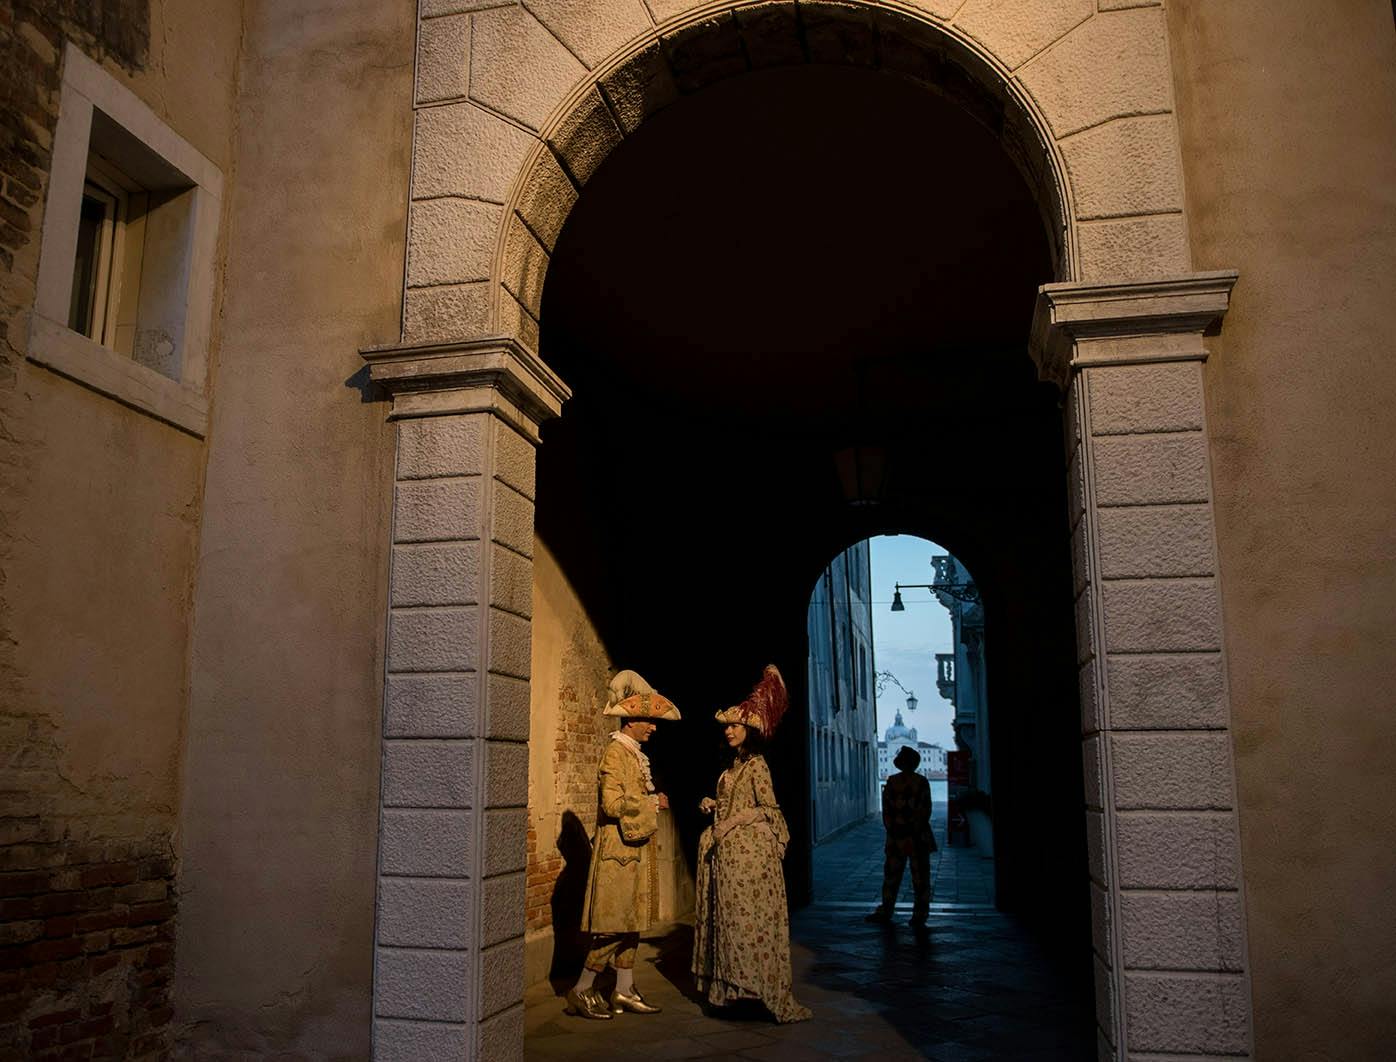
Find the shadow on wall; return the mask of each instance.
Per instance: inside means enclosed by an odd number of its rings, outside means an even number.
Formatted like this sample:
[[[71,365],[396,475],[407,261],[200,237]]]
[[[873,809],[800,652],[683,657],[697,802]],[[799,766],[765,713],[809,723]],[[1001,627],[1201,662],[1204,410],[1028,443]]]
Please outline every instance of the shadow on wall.
[[[549,976],[553,981],[575,979],[585,958],[585,936],[579,931],[591,858],[591,842],[584,824],[574,811],[566,810],[561,817],[561,827],[555,844],[563,860],[563,867],[555,882],[551,903],[554,951]]]

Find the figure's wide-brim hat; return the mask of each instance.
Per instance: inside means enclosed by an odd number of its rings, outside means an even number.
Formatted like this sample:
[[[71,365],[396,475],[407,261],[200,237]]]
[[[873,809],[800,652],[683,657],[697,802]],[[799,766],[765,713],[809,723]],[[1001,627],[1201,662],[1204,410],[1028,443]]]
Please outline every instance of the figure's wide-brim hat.
[[[920,764],[921,758],[919,751],[908,745],[902,745],[894,758],[893,764],[899,768],[906,766],[910,769],[914,769]]]
[[[682,717],[673,702],[659,693],[651,691],[633,694],[607,707],[604,711],[605,716],[652,720],[678,720]]]
[[[715,713],[715,719],[722,724],[738,724],[759,730],[765,736],[769,738],[788,708],[788,696],[783,679],[776,665],[767,665],[760,680],[746,699],[741,703]]]

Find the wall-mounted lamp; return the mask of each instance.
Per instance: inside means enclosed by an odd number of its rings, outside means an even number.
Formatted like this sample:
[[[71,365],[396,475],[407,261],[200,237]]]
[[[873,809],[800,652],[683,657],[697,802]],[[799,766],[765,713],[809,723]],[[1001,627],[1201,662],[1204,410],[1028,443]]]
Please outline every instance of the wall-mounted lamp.
[[[976,604],[981,602],[977,586],[973,583],[897,584],[894,590],[894,596],[890,610],[894,612],[906,611],[899,591],[903,588],[921,588],[948,595],[962,602]]]

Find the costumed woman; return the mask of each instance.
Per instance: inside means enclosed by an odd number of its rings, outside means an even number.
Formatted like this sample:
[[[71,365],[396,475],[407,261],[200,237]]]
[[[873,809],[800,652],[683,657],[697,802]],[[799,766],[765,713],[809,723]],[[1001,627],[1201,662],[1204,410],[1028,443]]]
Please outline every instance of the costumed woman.
[[[693,968],[697,986],[715,1007],[759,999],[779,1023],[810,1019],[811,1011],[797,1003],[792,994],[788,911],[781,863],[791,834],[775,798],[770,770],[761,751],[788,707],[786,688],[777,667],[770,665],[746,701],[715,714],[735,755],[732,765],[719,777],[716,798],[704,798],[699,809],[714,816],[714,823],[702,833],[698,847],[697,906]]]

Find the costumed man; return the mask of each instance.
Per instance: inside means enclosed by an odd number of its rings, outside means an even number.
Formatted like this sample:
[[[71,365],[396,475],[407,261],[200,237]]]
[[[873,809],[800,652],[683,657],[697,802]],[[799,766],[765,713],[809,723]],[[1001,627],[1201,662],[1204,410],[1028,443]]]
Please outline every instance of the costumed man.
[[[619,729],[612,734],[601,760],[598,776],[599,810],[580,929],[590,933],[589,950],[580,979],[566,997],[568,1011],[588,1019],[607,1019],[626,1011],[648,1015],[662,1008],[648,1003],[634,986],[633,970],[640,934],[658,920],[658,865],[650,843],[658,828],[658,812],[669,807],[666,795],[656,792],[643,746],[657,728],[657,720],[679,720],[679,710],[633,671],[620,671],[611,681],[604,715],[620,719]],[[595,978],[608,965],[615,967],[616,983],[608,1004],[595,987]]]
[[[929,856],[937,847],[930,823],[932,806],[929,781],[917,772],[921,758],[919,752],[904,744],[892,761],[899,771],[887,779],[882,792],[882,817],[886,835],[882,901],[879,907],[867,917],[867,921],[891,922],[906,863],[910,861],[914,895],[913,914],[910,924],[915,929],[924,930],[928,915],[931,889],[930,884]]]

